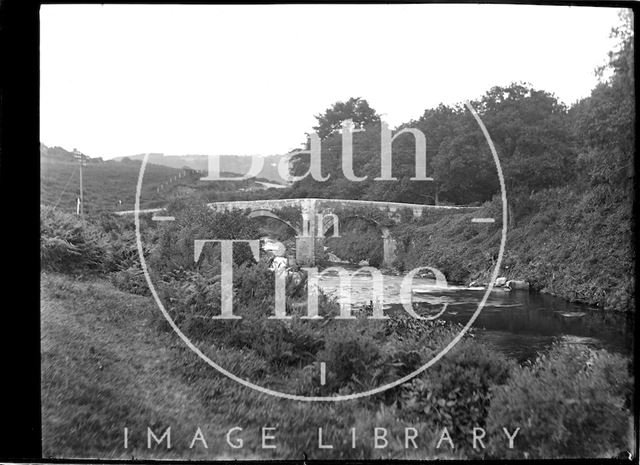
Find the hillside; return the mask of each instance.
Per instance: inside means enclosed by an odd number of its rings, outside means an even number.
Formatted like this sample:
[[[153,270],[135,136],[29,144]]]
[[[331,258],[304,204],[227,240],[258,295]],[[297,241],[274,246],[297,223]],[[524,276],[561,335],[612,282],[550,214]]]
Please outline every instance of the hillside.
[[[272,191],[269,195],[276,195],[278,189],[274,188],[263,178],[236,181],[208,182],[199,181],[203,174],[187,167],[174,168],[148,162],[145,172],[142,189],[141,208],[151,208],[164,206],[172,199],[183,197],[201,198],[207,201],[211,201],[220,197],[225,198],[230,195],[250,195],[256,191]],[[109,211],[130,210],[134,208],[136,187],[141,164],[141,160],[105,161],[100,158],[89,157],[83,169],[84,211],[88,214]],[[48,147],[41,144],[41,203],[48,205],[54,205],[66,212],[76,212],[76,200],[79,196],[79,166],[72,153],[60,147]],[[222,172],[227,176],[234,176],[234,173]]]
[[[631,229],[632,207],[625,199],[614,198],[603,188],[580,195],[567,188],[542,191],[528,198],[528,204],[508,228],[506,245],[500,275],[509,279],[526,280],[532,289],[609,310],[631,311],[635,309],[634,255]],[[397,266],[404,269],[410,269],[427,263],[441,270],[450,281],[468,284],[473,281],[488,282],[496,260],[502,224],[499,213],[502,206],[498,198],[484,204],[481,210],[472,214],[445,217],[431,224],[417,222],[399,226],[394,232],[400,243]],[[489,227],[479,227],[469,221],[474,216],[497,218],[496,224]]]
[[[208,162],[208,155],[167,155],[154,153],[149,155],[149,162],[155,164],[173,168],[180,169],[187,167],[196,170],[207,170]],[[247,156],[229,155],[220,155],[220,167],[221,171],[231,173],[238,175],[243,175],[248,172],[251,164],[251,157]],[[264,165],[257,177],[280,184],[287,184],[287,181],[280,176],[278,172],[278,164],[281,159],[289,155],[273,155],[260,157],[264,159]],[[114,158],[119,161],[126,159],[135,160],[142,160],[144,157],[144,153],[131,156]]]

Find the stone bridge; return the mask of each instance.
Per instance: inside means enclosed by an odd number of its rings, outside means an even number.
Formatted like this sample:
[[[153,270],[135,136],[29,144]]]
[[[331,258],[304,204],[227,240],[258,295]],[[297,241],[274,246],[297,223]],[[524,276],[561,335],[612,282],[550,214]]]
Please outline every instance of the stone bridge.
[[[219,202],[209,203],[209,207],[216,211],[249,210],[249,217],[269,217],[286,224],[296,232],[296,259],[299,264],[307,266],[314,266],[316,245],[322,243],[327,233],[333,230],[333,236],[339,236],[339,221],[351,218],[361,218],[376,225],[383,239],[383,267],[390,267],[396,257],[396,243],[389,230],[394,225],[415,218],[426,216],[437,216],[475,211],[479,207],[453,206],[440,206],[404,203],[357,200],[324,199],[312,198],[299,198],[297,199],[283,199]],[[289,215],[283,216],[282,211],[296,212],[296,219]]]

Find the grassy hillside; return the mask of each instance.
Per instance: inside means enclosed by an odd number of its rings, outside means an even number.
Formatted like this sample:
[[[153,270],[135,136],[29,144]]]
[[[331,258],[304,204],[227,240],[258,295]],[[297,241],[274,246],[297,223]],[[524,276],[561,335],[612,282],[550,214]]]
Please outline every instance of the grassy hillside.
[[[152,153],[149,157],[149,162],[155,164],[180,169],[187,167],[196,170],[207,170],[208,164],[208,155],[168,155]],[[251,156],[227,155],[219,155],[220,170],[222,171],[235,174],[237,176],[247,173],[251,165]],[[285,185],[287,181],[281,177],[278,171],[278,165],[281,159],[290,156],[287,154],[283,155],[272,155],[261,157],[263,160],[263,166],[257,177]],[[139,154],[126,157],[117,157],[116,160],[128,159],[140,161],[144,158],[144,154]]]
[[[577,347],[558,347],[554,353],[531,366],[519,367],[475,343],[473,339],[460,343],[437,367],[404,387],[370,399],[335,404],[293,402],[259,394],[223,377],[191,353],[171,331],[167,331],[151,298],[124,293],[102,279],[82,280],[58,274],[43,274],[41,287],[42,443],[44,457],[123,459],[219,459],[380,458],[431,459],[495,457],[530,458],[568,456],[611,457],[628,447],[627,422],[630,416],[623,399],[631,385],[624,375],[626,360],[604,353],[590,355]],[[290,391],[301,371],[291,366],[287,375],[254,349],[208,343],[216,361],[235,372],[267,384],[275,383]],[[511,452],[502,445],[501,429],[504,424],[522,424],[533,415],[533,424],[520,430],[517,449]],[[473,451],[465,428],[480,424],[488,428],[489,445],[486,451]],[[172,448],[145,445],[147,426],[159,436],[170,426]],[[262,449],[260,432],[262,427],[275,427],[277,449]],[[234,426],[242,427],[243,448],[233,449],[226,443],[225,434]],[[457,447],[435,448],[441,426],[449,426]],[[388,428],[389,447],[374,449],[373,427]],[[417,449],[403,447],[404,427],[415,427],[419,433]],[[208,449],[199,442],[189,448],[198,426],[206,440]],[[324,428],[323,441],[334,449],[318,449],[317,428]],[[356,450],[351,447],[351,427],[357,430]],[[569,396],[577,401],[575,408],[561,406]],[[123,428],[129,429],[128,449],[123,448]],[[590,356],[594,367],[585,373],[586,356]],[[602,426],[597,432],[590,428],[594,421]],[[550,400],[549,383],[557,392]],[[565,373],[575,371],[577,380]],[[307,375],[308,384],[316,378]]]
[[[171,342],[171,337],[155,334],[150,325],[150,316],[155,307],[149,299],[120,292],[104,282],[78,283],[66,276],[43,276],[41,314],[42,356],[42,383],[43,457],[56,456],[78,457],[78,452],[82,451],[84,457],[102,456],[128,458],[141,455],[134,450],[128,452],[121,449],[123,427],[140,431],[147,426],[136,421],[148,419],[149,425],[171,423],[183,426],[205,421],[201,408],[187,383],[171,375],[171,356],[167,349]]]
[[[608,309],[627,311],[634,311],[634,254],[632,238],[632,207],[629,201],[615,197],[617,192],[600,187],[585,193],[578,193],[569,188],[548,189],[522,199],[511,199],[515,216],[508,228],[507,241],[500,275],[513,279],[526,279],[534,289]],[[501,225],[501,202],[487,202],[481,211],[471,214],[446,217],[432,224],[423,225],[418,222],[397,229],[401,244],[398,265],[406,269],[427,265],[441,269],[449,280],[468,283],[474,280],[487,281],[498,254]],[[480,225],[469,222],[472,216],[496,218],[496,224]]]
[[[260,394],[238,385],[215,372],[184,347],[173,333],[158,330],[158,311],[152,299],[121,292],[103,280],[77,281],[65,275],[43,275],[41,316],[42,346],[42,381],[43,457],[155,458],[170,459],[301,458],[304,451],[311,457],[339,457],[352,455],[347,427],[356,426],[362,431],[358,455],[364,457],[386,457],[400,454],[400,444],[392,444],[393,451],[374,451],[369,440],[371,432],[367,425],[391,426],[395,421],[392,413],[355,403],[341,404],[293,403]],[[219,356],[227,363],[235,363],[242,371],[265,372],[266,362],[249,351],[219,348]],[[172,430],[172,451],[161,448],[147,449],[145,435],[147,425],[159,434],[169,425]],[[278,450],[262,450],[259,431],[262,426],[277,426]],[[225,434],[233,426],[242,426],[245,443],[243,449],[233,449],[225,443]],[[317,450],[317,427],[325,427],[326,439],[337,446],[337,452]],[[189,444],[198,426],[202,429],[208,444],[207,450],[199,443],[191,450]],[[125,451],[122,446],[123,429],[126,425],[131,433],[130,448]],[[432,451],[407,451],[406,457],[434,456]],[[453,456],[449,450],[436,454],[443,458]]]
[[[279,189],[265,189],[259,178],[247,180],[215,182],[198,180],[204,175],[190,169],[180,169],[150,163],[146,166],[142,189],[141,205],[144,209],[164,206],[172,199],[179,197],[201,197],[204,201],[224,200],[235,195],[247,197],[256,194],[256,191],[269,191],[266,195],[279,196]],[[83,168],[84,211],[88,214],[109,211],[130,210],[134,208],[136,187],[142,161],[104,161],[99,158],[89,158]],[[79,196],[79,166],[71,153],[59,147],[48,148],[42,145],[41,154],[41,203],[48,205],[55,205],[64,211],[76,212],[76,200]],[[230,173],[222,173],[226,176],[235,176]]]
[[[85,213],[92,213],[100,211],[112,211],[132,209],[135,201],[135,193],[140,163],[103,162],[101,163],[88,163],[83,168],[83,184]],[[41,202],[50,205],[56,205],[65,211],[76,211],[76,200],[79,195],[79,172],[78,163],[68,162],[42,157],[41,162]],[[178,175],[179,170],[155,165],[148,165],[145,174],[142,193],[142,202],[145,207],[152,207],[162,205],[165,200],[164,195],[156,191],[160,184],[165,183],[172,177]]]

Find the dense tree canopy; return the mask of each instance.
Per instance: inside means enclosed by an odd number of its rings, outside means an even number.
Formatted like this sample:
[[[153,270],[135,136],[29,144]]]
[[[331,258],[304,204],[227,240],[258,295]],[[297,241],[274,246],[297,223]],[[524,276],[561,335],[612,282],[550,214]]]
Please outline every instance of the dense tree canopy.
[[[630,13],[623,13],[621,25],[611,32],[620,42],[610,55],[608,66],[600,70],[601,81],[589,97],[568,108],[552,94],[525,83],[513,83],[507,86],[496,86],[471,103],[487,128],[497,151],[508,191],[516,206],[520,197],[531,195],[541,190],[561,186],[574,186],[578,191],[596,183],[621,192],[631,189],[635,143],[633,52],[633,33]],[[464,105],[448,106],[442,104],[435,108],[426,110],[420,118],[398,126],[393,132],[392,167],[393,181],[373,180],[381,175],[381,123],[379,115],[363,98],[352,98],[345,102],[337,102],[317,116],[318,124],[315,128],[321,138],[322,174],[330,178],[322,183],[309,176],[295,183],[288,196],[310,196],[424,203],[472,204],[488,200],[500,192],[498,173],[486,140],[474,117]],[[366,180],[354,181],[345,178],[342,168],[342,136],[339,131],[342,122],[350,118],[359,132],[353,132],[353,172]],[[415,181],[416,140],[412,134],[398,132],[408,128],[419,129],[426,137],[427,174],[434,181]],[[292,159],[292,174],[299,176],[308,173],[310,155],[303,152]]]
[[[322,140],[322,173],[331,177],[324,183],[308,177],[294,184],[295,195],[321,196],[328,191],[339,197],[419,203],[433,203],[438,199],[449,203],[466,204],[490,199],[499,189],[497,170],[483,134],[469,111],[464,106],[450,107],[441,105],[435,109],[426,111],[421,118],[396,128],[394,135],[407,128],[419,129],[426,137],[428,173],[435,181],[411,181],[415,174],[416,143],[413,134],[403,133],[392,141],[392,174],[398,181],[375,181],[375,177],[380,177],[381,129],[379,121],[361,126],[365,131],[353,133],[353,160],[355,176],[367,176],[366,180],[359,182],[347,180],[342,171],[342,135],[334,131]],[[512,191],[531,191],[561,184],[572,177],[576,158],[566,108],[552,95],[523,84],[513,84],[507,87],[495,87],[473,104],[490,133],[499,155],[508,188]],[[299,176],[307,172],[310,157],[306,154],[298,156],[294,161],[292,173]]]
[[[631,11],[624,11],[622,15],[622,25],[612,31],[612,36],[619,40],[618,47],[610,53],[608,66],[600,71],[601,77],[607,71],[612,72],[611,77],[598,85],[592,92],[591,96],[581,101],[572,108],[572,117],[577,145],[580,150],[579,162],[586,179],[593,185],[605,185],[610,189],[624,193],[632,188],[633,162],[635,147],[635,104],[633,66],[634,54],[632,20]]]

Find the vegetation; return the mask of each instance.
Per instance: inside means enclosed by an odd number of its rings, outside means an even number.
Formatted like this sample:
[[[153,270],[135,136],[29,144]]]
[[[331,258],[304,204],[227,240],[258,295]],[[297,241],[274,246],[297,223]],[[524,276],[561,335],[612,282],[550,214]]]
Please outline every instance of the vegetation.
[[[339,404],[293,402],[258,393],[228,379],[203,362],[177,338],[149,295],[140,264],[131,220],[97,212],[125,190],[118,186],[104,187],[105,204],[80,219],[66,207],[41,206],[43,454],[47,456],[122,458],[301,458],[491,458],[612,457],[632,447],[628,424],[634,408],[632,366],[628,358],[562,343],[522,366],[478,343],[471,331],[433,367],[406,383],[376,395]],[[142,249],[157,291],[173,321],[201,352],[238,376],[270,389],[307,396],[349,394],[371,389],[409,374],[435,356],[459,333],[460,327],[440,321],[416,322],[401,311],[388,311],[389,320],[365,319],[366,309],[354,309],[355,320],[336,320],[339,304],[320,292],[318,321],[299,318],[306,312],[306,277],[300,271],[287,277],[285,305],[291,320],[268,319],[274,312],[274,276],[268,256],[256,260],[248,246],[234,248],[234,311],[242,320],[212,320],[220,312],[221,270],[219,247],[207,247],[197,263],[193,257],[194,239],[257,239],[261,224],[245,215],[213,212],[201,204],[222,193],[190,183],[195,202],[164,198],[175,221],[164,225],[142,217]],[[510,231],[503,269],[507,277],[528,279],[534,288],[614,309],[633,308],[630,192],[634,146],[632,40],[629,29],[616,30],[622,45],[611,57],[612,75],[586,99],[567,109],[552,94],[521,84],[494,88],[473,103],[495,140],[508,182]],[[479,215],[496,218],[494,226],[479,227],[469,221],[470,215],[410,218],[391,230],[399,242],[397,267],[436,266],[452,281],[484,280],[496,259],[501,223],[497,178],[485,142],[472,117],[460,107],[441,106],[402,127],[419,127],[435,145],[428,162],[436,182],[413,182],[413,143],[407,135],[395,141],[393,167],[397,182],[372,182],[379,173],[379,118],[363,99],[352,99],[317,116],[323,139],[323,169],[333,175],[327,184],[304,178],[281,196],[320,196],[329,189],[336,197],[416,202],[476,203]],[[368,221],[384,221],[372,216],[329,245],[352,260],[366,256],[374,265],[381,254]],[[355,167],[370,180],[352,183],[342,175],[336,122],[348,115],[367,131],[355,133]],[[159,433],[171,426],[173,448],[146,447],[146,427]],[[262,449],[259,430],[267,425],[277,427],[277,450]],[[243,428],[244,447],[232,450],[224,439],[230,425]],[[50,175],[67,162],[56,159],[44,176],[58,187],[65,176]],[[388,429],[387,446],[376,449],[373,434],[376,427]],[[475,449],[471,432],[477,427],[486,429],[485,447]],[[202,428],[209,447],[189,447],[198,427]],[[304,174],[308,160],[300,153],[293,162],[294,174]],[[513,450],[507,447],[503,428],[519,431]],[[406,428],[416,429],[418,448],[406,447]],[[113,174],[123,166],[95,160],[95,167]],[[456,447],[436,447],[445,427]],[[129,449],[122,448],[123,427],[132,431]],[[326,363],[326,384],[319,384],[320,363]],[[323,428],[323,442],[334,448],[318,448],[318,428]],[[52,192],[44,188],[43,202],[52,204]],[[280,213],[287,221],[297,215],[294,209]],[[351,446],[351,427],[357,429],[356,447]],[[171,168],[158,168],[158,173],[157,181]],[[62,150],[50,157],[66,157]]]
[[[173,199],[186,197],[206,202],[280,197],[282,189],[273,188],[265,189],[256,181],[267,181],[261,178],[233,181],[199,181],[204,174],[189,168],[176,169],[148,162],[145,169],[140,200],[141,208],[152,208],[163,207]],[[142,161],[126,159],[119,161],[104,161],[100,158],[87,157],[83,170],[83,194],[85,214],[96,214],[134,209],[137,183]],[[79,165],[73,154],[59,147],[49,148],[41,144],[41,200],[43,204],[56,207],[66,212],[75,212],[77,199],[79,195]],[[221,173],[222,176],[238,176],[231,173]]]
[[[181,457],[204,458],[296,458],[305,453],[311,458],[402,458],[472,458],[614,456],[627,447],[627,423],[631,416],[628,401],[632,391],[626,364],[619,356],[568,346],[559,347],[529,366],[521,367],[467,339],[431,370],[406,385],[368,400],[331,404],[295,404],[256,393],[225,378],[206,365],[160,324],[161,317],[152,300],[120,292],[102,280],[74,281],[60,274],[43,277],[43,393],[43,444],[45,456],[98,455],[107,458],[174,458]],[[356,336],[346,327],[342,332],[323,332],[329,337],[317,358],[337,368],[329,372],[327,390],[338,386],[344,394],[386,376],[398,376],[413,367],[412,352],[390,334],[390,342],[381,351],[372,334]],[[262,385],[277,382],[279,388],[312,395],[317,389],[317,361],[304,361],[302,370],[297,368],[299,360],[276,358],[290,352],[269,346],[270,359],[261,354],[262,345],[247,338],[233,346],[204,333],[193,340],[210,348],[210,356],[223,366]],[[161,447],[146,448],[145,433],[148,425],[157,433],[172,427],[172,450]],[[278,451],[273,455],[260,447],[259,427],[277,424]],[[225,444],[223,425],[240,425],[244,430],[244,449],[234,450]],[[487,450],[474,449],[469,432],[475,425],[487,429]],[[391,441],[386,449],[374,449],[372,427],[387,427]],[[512,431],[521,426],[514,451],[507,450],[501,428],[506,425]],[[403,448],[404,427],[418,429],[417,450]],[[451,328],[432,324],[423,335],[432,339],[450,337]],[[449,430],[456,449],[434,447],[444,426]],[[210,448],[188,446],[198,426],[203,430]],[[317,449],[317,430],[323,427],[325,443],[335,445],[333,450]],[[130,450],[121,448],[124,425],[131,431]],[[369,370],[361,368],[364,359],[351,356],[360,350],[369,355]],[[351,449],[350,428],[358,428],[357,449]],[[292,330],[297,340],[304,340],[305,331],[300,325]],[[397,324],[398,331],[408,337],[407,325]],[[393,356],[382,355],[391,347]],[[240,334],[236,330],[229,340]]]
[[[327,247],[337,256],[341,259],[356,264],[365,259],[372,266],[381,266],[383,258],[383,246],[380,232],[377,227],[364,220],[354,218],[347,221],[342,221],[340,225],[340,237],[329,237],[325,242]]]
[[[634,310],[632,225],[633,169],[635,145],[635,113],[633,67],[633,36],[631,15],[623,14],[621,26],[612,31],[620,45],[611,53],[608,68],[601,70],[601,81],[590,96],[568,108],[551,93],[520,83],[490,89],[485,95],[471,102],[487,128],[498,152],[505,181],[508,201],[508,237],[502,271],[509,278],[527,280],[535,289],[609,309],[628,311]],[[398,268],[407,269],[427,265],[441,268],[450,282],[469,282],[486,278],[497,257],[502,212],[498,174],[486,141],[477,123],[466,107],[441,105],[427,111],[418,119],[399,126],[394,134],[406,128],[417,128],[426,135],[429,173],[435,181],[411,181],[415,168],[415,143],[411,134],[401,134],[393,144],[392,171],[396,181],[374,181],[380,174],[380,122],[373,117],[360,120],[365,131],[353,134],[355,175],[368,177],[359,183],[345,179],[341,164],[341,136],[334,131],[327,134],[322,142],[322,173],[331,177],[320,183],[309,176],[294,183],[288,195],[292,197],[321,197],[328,191],[337,198],[423,203],[482,205],[481,214],[497,219],[493,227],[469,224],[470,216],[437,218],[431,217],[393,228],[392,233],[400,242]],[[335,116],[359,118],[352,101],[337,104],[318,117],[320,127],[335,127],[330,123]],[[293,158],[292,173],[299,176],[308,172],[309,154],[300,153]],[[374,255],[378,244],[369,240],[358,256]],[[333,241],[335,249],[345,253],[340,241]],[[354,245],[349,238],[344,238],[347,247]]]
[[[621,43],[610,56],[611,77],[600,82],[590,96],[568,108],[552,94],[523,83],[493,87],[481,97],[470,102],[487,128],[498,152],[509,197],[514,199],[514,205],[541,190],[567,186],[580,194],[595,186],[606,185],[612,195],[629,194],[632,187],[632,163],[635,144],[634,121],[633,38],[630,16],[623,16],[623,24],[613,32]],[[322,197],[322,192],[331,191],[335,197],[431,204],[438,202],[465,204],[488,201],[499,192],[498,176],[489,148],[478,124],[464,105],[448,106],[442,104],[434,109],[427,109],[420,118],[398,126],[394,135],[407,128],[419,129],[426,137],[429,173],[435,181],[409,181],[415,174],[415,138],[410,134],[402,134],[393,142],[392,173],[398,181],[374,181],[380,174],[380,118],[365,100],[359,98],[336,103],[322,114],[316,116],[322,142],[322,173],[331,177],[325,182],[319,182],[309,176],[294,183],[290,197]],[[353,162],[357,176],[368,176],[365,180],[357,182],[346,179],[341,166],[342,142],[337,123],[350,117],[362,131],[353,134]],[[300,153],[293,158],[292,174],[298,176],[306,173],[309,166],[309,154]]]
[[[321,139],[325,139],[329,136],[336,133],[341,127],[343,121],[350,119],[356,129],[361,129],[373,123],[381,121],[379,115],[371,108],[366,100],[359,98],[351,98],[345,102],[338,102],[322,114],[316,116],[319,125],[313,128]]]
[[[624,448],[629,430],[630,417],[625,413],[631,404],[628,395],[632,390],[632,382],[628,375],[628,361],[619,356],[600,351],[591,351],[573,346],[556,346],[547,354],[542,354],[534,364],[516,368],[506,384],[494,388],[487,421],[489,434],[499,435],[504,425],[527,424],[527,429],[523,428],[521,440],[527,445],[521,449],[508,452],[508,458],[564,458],[573,456],[575,450],[580,449],[582,458],[599,457],[605,444],[611,451]]]
[[[338,404],[297,404],[256,393],[221,376],[181,343],[148,296],[131,296],[143,288],[129,247],[114,238],[130,238],[131,222],[107,215],[80,223],[77,217],[43,207],[43,336],[43,445],[45,455],[70,456],[94,454],[107,458],[156,458],[299,457],[304,453],[313,458],[464,458],[545,457],[556,453],[569,457],[583,456],[583,443],[589,443],[590,456],[613,456],[628,447],[625,429],[633,407],[629,362],[621,357],[562,345],[524,368],[477,343],[471,332],[436,365],[410,382],[372,397]],[[349,394],[371,389],[409,374],[438,353],[459,332],[459,326],[436,321],[419,324],[401,311],[389,311],[390,320],[368,320],[360,309],[353,321],[336,320],[338,303],[321,294],[319,306],[322,322],[299,319],[306,311],[304,288],[287,281],[287,310],[293,321],[269,320],[274,310],[274,286],[268,258],[255,261],[251,253],[234,253],[234,303],[241,320],[211,320],[220,310],[220,261],[214,248],[197,263],[186,244],[195,237],[252,237],[256,226],[248,216],[214,213],[205,207],[174,204],[175,226],[143,221],[143,242],[156,287],[174,321],[201,351],[231,372],[262,386],[299,395]],[[72,261],[65,254],[48,252],[52,234],[85,251],[86,260]],[[144,435],[148,426],[158,433],[172,427],[172,450],[146,446]],[[554,404],[539,402],[549,390],[558,394],[552,399],[575,399],[555,424],[547,420]],[[233,450],[225,443],[225,430],[220,425],[240,425],[246,432],[244,449]],[[277,424],[278,450],[261,449],[259,428]],[[499,426],[521,427],[522,442],[513,451],[507,448]],[[490,440],[486,449],[474,448],[471,432],[474,427],[485,428]],[[210,449],[188,447],[198,426],[205,432]],[[372,428],[388,428],[388,447],[375,448]],[[404,448],[405,427],[419,431],[418,449]],[[435,448],[443,428],[447,428],[455,447]],[[132,432],[130,450],[121,448],[124,425]],[[326,385],[318,384],[319,362],[327,363]],[[324,430],[323,442],[332,444],[334,449],[318,449],[317,430]],[[351,447],[350,427],[358,431],[356,450]],[[574,376],[560,376],[565,362]]]
[[[528,197],[526,204],[520,204],[514,227],[508,229],[506,247],[500,273],[510,279],[526,279],[534,289],[610,310],[632,310],[634,306],[634,265],[630,226],[632,218],[631,208],[620,199],[614,200],[599,187],[581,195],[566,187],[541,191]],[[496,199],[472,214],[445,217],[435,222],[425,219],[396,228],[394,232],[399,241],[397,267],[410,270],[427,262],[442,271],[451,282],[487,282],[495,264],[501,236],[501,201]],[[483,216],[497,218],[495,225],[489,228],[479,226],[470,222],[472,216]],[[602,211],[610,211],[604,218]]]

